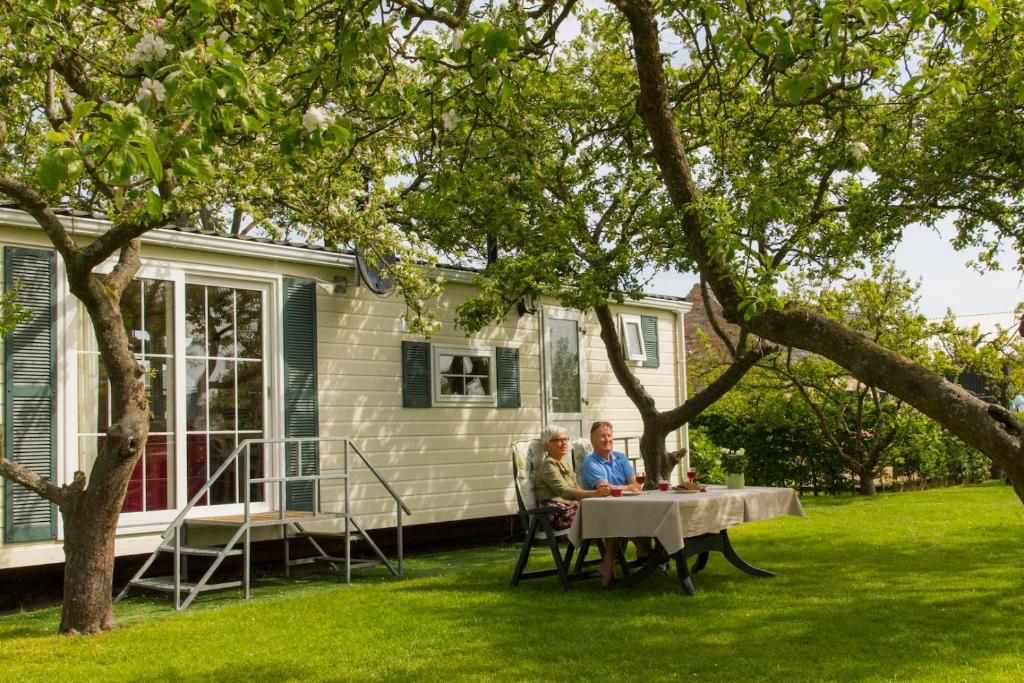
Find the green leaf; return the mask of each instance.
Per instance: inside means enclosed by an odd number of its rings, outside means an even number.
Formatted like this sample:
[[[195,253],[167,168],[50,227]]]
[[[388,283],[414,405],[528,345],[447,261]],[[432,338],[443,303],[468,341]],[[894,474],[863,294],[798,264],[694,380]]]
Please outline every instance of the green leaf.
[[[514,34],[508,31],[500,29],[489,29],[486,34],[483,42],[485,50],[492,56],[497,56],[506,52],[515,46],[516,42]]]
[[[213,168],[209,160],[204,157],[182,157],[175,160],[173,164],[174,169],[177,176],[184,178],[190,177],[202,182],[212,182],[213,178]]]
[[[163,172],[162,163],[153,140],[146,138],[139,138],[138,143],[145,155],[145,160],[150,172],[150,176],[158,183],[163,179]]]
[[[50,142],[56,144],[62,144],[68,142],[68,136],[61,132],[51,130],[46,133],[46,139]]]
[[[463,36],[463,45],[475,43],[482,39],[488,32],[491,26],[486,22],[479,22],[465,29]]]
[[[153,191],[147,192],[146,201],[146,210],[149,215],[155,218],[161,217],[163,212],[163,201],[155,189]]]
[[[57,190],[61,183],[67,175],[67,166],[60,156],[52,152],[42,158],[36,172],[36,176],[41,185],[47,189],[53,191]]]
[[[763,31],[754,36],[753,41],[752,40],[754,46],[758,51],[763,53],[768,52],[771,50],[774,44],[775,40],[774,36],[768,31]]]
[[[208,16],[213,16],[216,12],[216,4],[214,0],[189,0],[190,12],[191,15],[196,18],[202,18]]]
[[[207,78],[201,78],[194,83],[191,92],[192,96],[191,99],[197,110],[205,113],[209,113],[216,102],[216,96],[217,86],[213,81]]]
[[[788,81],[783,83],[783,87],[786,93],[786,97],[791,104],[797,104],[802,101],[812,84],[810,80],[805,76],[801,75]]]
[[[274,17],[280,18],[285,16],[285,6],[283,0],[267,0],[266,5],[266,9],[269,14]]]
[[[69,125],[73,128],[77,128],[85,118],[87,116],[93,111],[96,106],[95,101],[83,101],[76,105]]]

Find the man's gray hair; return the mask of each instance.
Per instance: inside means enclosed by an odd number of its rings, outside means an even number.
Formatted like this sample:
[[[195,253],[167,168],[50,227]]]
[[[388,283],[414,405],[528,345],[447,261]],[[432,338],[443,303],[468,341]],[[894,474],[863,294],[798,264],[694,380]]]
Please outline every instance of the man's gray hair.
[[[547,425],[542,429],[540,439],[543,444],[547,444],[553,439],[558,437],[559,435],[564,434],[568,437],[568,432],[566,429],[556,425]]]

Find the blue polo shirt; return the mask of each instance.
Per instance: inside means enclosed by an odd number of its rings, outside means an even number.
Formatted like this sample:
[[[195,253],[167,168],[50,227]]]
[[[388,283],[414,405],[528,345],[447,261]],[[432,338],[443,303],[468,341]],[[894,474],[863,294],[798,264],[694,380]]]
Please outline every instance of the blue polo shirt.
[[[580,477],[582,488],[589,490],[593,489],[598,482],[604,481],[614,486],[622,486],[627,485],[630,477],[634,476],[634,471],[625,454],[612,450],[610,462],[593,453],[583,460],[580,470]]]

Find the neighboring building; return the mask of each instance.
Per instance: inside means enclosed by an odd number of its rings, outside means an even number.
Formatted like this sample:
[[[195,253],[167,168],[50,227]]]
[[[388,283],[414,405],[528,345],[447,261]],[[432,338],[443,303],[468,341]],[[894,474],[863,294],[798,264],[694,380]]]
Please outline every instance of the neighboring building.
[[[454,327],[455,308],[473,293],[471,272],[441,270],[449,285],[438,305],[445,325],[427,341],[403,331],[404,305],[397,296],[379,296],[358,285],[354,257],[309,246],[163,228],[145,235],[138,284],[122,301],[137,355],[150,368],[149,395],[154,416],[147,450],[131,483],[119,524],[117,555],[145,554],[155,549],[160,534],[219,463],[246,437],[280,438],[303,422],[322,437],[350,437],[413,510],[406,536],[415,536],[415,525],[510,516],[515,510],[509,444],[538,434],[543,423],[556,421],[580,435],[594,418],[614,421],[619,436],[640,434],[640,417],[613,377],[594,317],[540,300],[537,315],[510,313],[505,320],[468,336]],[[5,286],[22,281],[21,302],[35,311],[33,320],[4,340],[3,407],[6,452],[62,484],[78,469],[88,471],[107,420],[109,400],[89,321],[67,287],[62,262],[33,220],[23,212],[0,206],[0,228]],[[636,372],[663,410],[686,400],[683,316],[691,307],[683,300],[652,297],[614,307],[636,360]],[[0,542],[0,569],[63,562],[61,523],[51,505],[5,481]],[[352,474],[355,511],[366,529],[394,526],[394,505],[364,471]],[[236,515],[241,509],[236,472],[196,512]],[[67,216],[66,223],[83,240],[108,228],[103,220]],[[323,448],[323,467],[338,466],[338,452]],[[685,429],[669,440],[669,448],[685,447]],[[258,497],[273,498],[269,485]]]
[[[699,391],[705,383],[700,380],[705,374],[712,379],[720,374],[719,366],[732,363],[732,357],[724,342],[711,325],[708,317],[713,316],[718,326],[731,340],[735,344],[741,335],[739,326],[727,322],[723,316],[723,308],[709,291],[710,311],[705,307],[699,283],[694,285],[684,300],[692,306],[687,315],[687,322],[685,334],[685,342],[687,366],[690,370],[690,379],[694,392]]]

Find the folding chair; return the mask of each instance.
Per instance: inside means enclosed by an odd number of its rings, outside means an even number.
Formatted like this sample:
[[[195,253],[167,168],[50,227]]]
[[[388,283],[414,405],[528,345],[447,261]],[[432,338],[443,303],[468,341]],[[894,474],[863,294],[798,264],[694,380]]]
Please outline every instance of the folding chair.
[[[524,541],[511,582],[514,587],[523,579],[536,578],[558,575],[565,589],[569,591],[571,579],[591,578],[591,574],[580,574],[583,567],[600,561],[585,561],[591,545],[597,545],[603,554],[603,543],[585,540],[580,549],[574,576],[570,577],[569,572],[577,548],[568,540],[568,530],[555,531],[546,517],[556,508],[538,507],[533,484],[534,478],[546,453],[540,440],[516,441],[512,446],[512,469],[519,512],[525,531]],[[556,568],[526,571],[532,547],[548,546]],[[560,546],[563,540],[567,546],[563,556]]]

